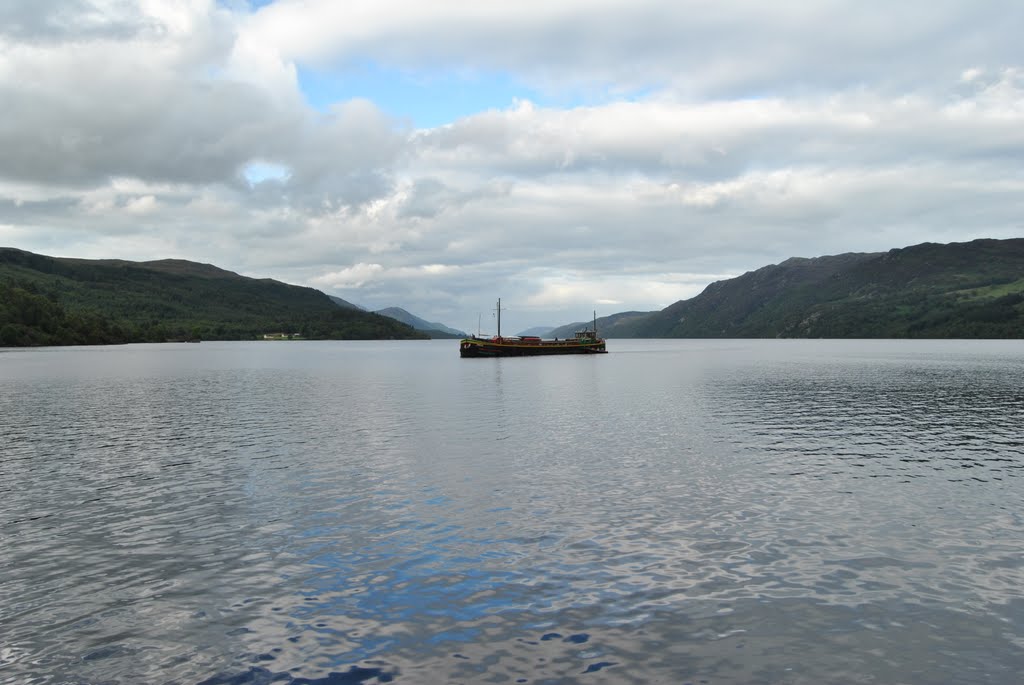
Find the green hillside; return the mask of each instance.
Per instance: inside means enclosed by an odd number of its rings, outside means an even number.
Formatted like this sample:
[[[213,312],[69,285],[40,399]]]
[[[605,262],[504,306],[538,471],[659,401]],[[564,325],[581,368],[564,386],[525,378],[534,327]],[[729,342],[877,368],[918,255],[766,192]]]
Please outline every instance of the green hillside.
[[[420,338],[427,337],[395,320],[360,311],[340,308],[320,291],[270,280],[248,278],[210,265],[178,260],[142,262],[56,258],[0,247],[0,346],[110,343],[191,339],[222,340],[253,339],[269,332],[298,333],[310,339],[339,339]]]
[[[699,296],[673,304],[662,311],[634,318],[610,329],[598,324],[604,334],[614,337],[703,337],[950,338],[1024,338],[1024,239],[984,240],[944,245],[928,243],[882,253],[848,254],[807,259],[795,258],[708,286]]]
[[[602,337],[620,338],[625,337],[639,337],[633,334],[635,326],[658,312],[646,312],[630,311],[597,318],[597,324],[598,334]],[[585,321],[583,322],[576,322],[553,329],[546,333],[547,337],[570,338],[578,331],[594,327],[593,321]]]

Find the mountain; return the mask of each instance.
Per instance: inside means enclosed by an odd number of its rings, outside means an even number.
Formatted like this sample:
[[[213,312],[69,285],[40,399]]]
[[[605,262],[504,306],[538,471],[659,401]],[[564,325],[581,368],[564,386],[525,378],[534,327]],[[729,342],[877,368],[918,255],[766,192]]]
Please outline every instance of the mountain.
[[[305,338],[335,339],[426,338],[423,334],[389,318],[340,307],[320,291],[267,279],[252,279],[211,265],[179,260],[139,262],[48,257],[11,248],[0,248],[0,345],[47,345],[162,341],[170,339],[253,339],[270,332],[300,333]]]
[[[468,335],[464,332],[448,327],[443,324],[424,320],[399,307],[391,307],[375,311],[376,314],[392,318],[406,324],[417,330],[428,333],[433,338],[462,338]]]
[[[598,320],[599,331],[606,337],[726,337],[749,338],[777,337],[872,338],[1024,338],[1024,239],[996,240],[984,239],[945,245],[927,243],[881,253],[853,253],[813,258],[794,258],[710,285],[699,296],[678,302],[658,312],[626,318],[604,325]]]
[[[554,327],[548,326],[536,326],[538,327],[533,327],[516,334],[519,336],[525,336],[548,337],[554,329]]]
[[[642,312],[630,311],[597,318],[597,328],[599,336],[607,338],[638,337],[632,334],[633,327],[637,322],[658,312]],[[549,336],[563,338],[571,337],[578,331],[591,328],[594,324],[592,320],[568,324],[554,329],[549,332]]]
[[[335,303],[336,305],[345,309],[352,309],[360,311],[366,311],[365,309],[359,306],[349,302],[339,297],[327,294],[327,297]]]

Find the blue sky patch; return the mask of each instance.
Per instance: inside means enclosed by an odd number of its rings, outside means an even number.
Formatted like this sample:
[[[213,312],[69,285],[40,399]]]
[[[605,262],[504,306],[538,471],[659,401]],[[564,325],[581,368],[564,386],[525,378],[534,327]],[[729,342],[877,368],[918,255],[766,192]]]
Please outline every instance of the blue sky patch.
[[[508,109],[517,98],[537,102],[543,98],[539,93],[523,85],[507,74],[495,73],[458,73],[446,70],[400,70],[368,62],[330,70],[313,69],[300,66],[297,71],[300,87],[309,105],[324,111],[334,104],[360,97],[370,100],[387,113],[397,118],[411,121],[416,128],[429,128],[449,123],[463,117],[491,109]]]

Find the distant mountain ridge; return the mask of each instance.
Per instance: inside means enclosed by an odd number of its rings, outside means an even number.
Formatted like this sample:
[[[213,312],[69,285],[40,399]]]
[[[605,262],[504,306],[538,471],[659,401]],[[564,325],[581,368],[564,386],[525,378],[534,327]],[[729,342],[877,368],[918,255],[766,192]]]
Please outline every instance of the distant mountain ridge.
[[[551,326],[535,326],[516,334],[519,336],[527,336],[550,337],[552,332],[556,328]]]
[[[701,294],[655,312],[623,312],[597,319],[598,333],[605,337],[689,337],[700,338],[817,337],[1024,338],[1024,238],[1003,240],[983,239],[945,245],[926,243],[881,253],[851,253],[811,258],[793,258],[709,285]],[[110,343],[186,339],[253,339],[270,332],[300,333],[303,337],[342,339],[464,337],[466,333],[415,316],[396,306],[376,315],[317,290],[266,279],[252,279],[213,265],[174,259],[139,262],[48,257],[12,248],[0,248],[0,346]],[[588,320],[549,330],[539,327],[523,333],[564,338],[591,324]]]
[[[360,311],[366,311],[364,308],[333,295],[327,295],[337,306],[347,309],[352,309]]]
[[[644,312],[630,311],[597,318],[597,326],[599,337],[637,337],[622,333],[631,331],[631,327],[635,322],[657,312]],[[574,322],[554,329],[549,332],[549,336],[562,338],[571,337],[578,331],[591,328],[595,323],[592,321]]]
[[[250,278],[207,264],[172,259],[143,262],[48,257],[12,248],[0,248],[0,345],[53,345],[209,339],[235,340],[260,338],[267,333],[297,333],[306,338],[340,339],[419,338],[428,337],[395,320],[362,311],[342,308],[319,290],[263,279]]]
[[[418,330],[428,333],[433,338],[459,338],[466,337],[467,333],[449,327],[441,323],[427,321],[399,307],[391,307],[379,310],[374,313],[382,316],[386,316],[406,324]]]
[[[648,313],[627,312],[597,319],[599,332],[606,337],[633,337],[756,338],[773,337],[876,338],[1024,338],[1024,238],[1003,240],[984,239],[945,245],[926,243],[881,253],[852,253],[812,258],[791,258],[779,264],[766,266],[732,279],[712,283],[696,297],[677,302],[660,311]]]
[[[137,262],[122,260],[109,260],[105,259],[91,260],[76,258],[54,258],[61,259],[70,264],[121,267],[133,267],[144,268],[168,274],[182,276],[193,276],[203,278],[245,278],[237,273],[206,263],[202,263],[179,259],[167,259]],[[265,281],[278,282],[271,279],[256,279]]]

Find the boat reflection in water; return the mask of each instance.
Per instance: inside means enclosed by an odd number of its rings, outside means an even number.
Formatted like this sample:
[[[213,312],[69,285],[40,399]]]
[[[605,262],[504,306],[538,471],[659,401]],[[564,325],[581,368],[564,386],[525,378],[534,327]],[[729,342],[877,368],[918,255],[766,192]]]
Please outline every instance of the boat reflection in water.
[[[464,358],[529,356],[575,354],[595,354],[607,352],[604,339],[597,336],[595,311],[592,328],[577,331],[572,338],[548,340],[533,336],[502,337],[501,332],[501,302],[499,298],[497,305],[497,335],[490,337],[473,336],[462,339],[460,343],[460,356]]]

